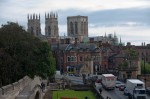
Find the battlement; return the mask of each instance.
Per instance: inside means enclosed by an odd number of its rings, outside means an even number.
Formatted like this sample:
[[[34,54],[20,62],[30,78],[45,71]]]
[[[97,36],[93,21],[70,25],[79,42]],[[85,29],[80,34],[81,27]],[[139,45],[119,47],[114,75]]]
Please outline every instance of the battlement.
[[[57,19],[58,18],[58,14],[53,12],[49,12],[51,13],[45,13],[45,19],[49,19],[53,18]]]
[[[37,14],[28,14],[28,21],[31,20],[39,20],[40,22],[40,13],[39,15]]]

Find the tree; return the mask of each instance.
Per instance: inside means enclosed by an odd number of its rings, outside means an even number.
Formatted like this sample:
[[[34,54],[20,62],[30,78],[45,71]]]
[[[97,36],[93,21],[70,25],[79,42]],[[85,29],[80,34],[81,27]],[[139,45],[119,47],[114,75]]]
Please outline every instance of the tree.
[[[130,49],[127,49],[127,54],[126,54],[129,60],[133,60],[137,59],[138,55],[137,51],[132,48],[128,48]]]
[[[14,82],[18,80],[24,76],[27,75],[31,77],[33,77],[36,75],[45,78],[48,76],[52,76],[55,72],[55,60],[53,56],[51,51],[50,46],[47,42],[42,41],[38,38],[25,31],[21,25],[20,27],[17,23],[9,22],[5,25],[1,25],[3,26],[0,28],[0,70],[1,73],[0,78],[0,86],[8,84]]]
[[[141,73],[144,74],[150,74],[150,64],[146,62],[144,67],[144,61],[141,61]],[[144,70],[144,68],[145,68],[145,69]]]

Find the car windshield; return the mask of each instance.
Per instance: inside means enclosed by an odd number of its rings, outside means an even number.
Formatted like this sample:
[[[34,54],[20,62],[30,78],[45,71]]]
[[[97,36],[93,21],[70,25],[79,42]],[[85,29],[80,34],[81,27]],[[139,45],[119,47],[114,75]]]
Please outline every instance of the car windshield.
[[[116,84],[123,84],[119,81],[116,81]]]
[[[135,90],[135,93],[138,94],[145,94],[145,90]]]

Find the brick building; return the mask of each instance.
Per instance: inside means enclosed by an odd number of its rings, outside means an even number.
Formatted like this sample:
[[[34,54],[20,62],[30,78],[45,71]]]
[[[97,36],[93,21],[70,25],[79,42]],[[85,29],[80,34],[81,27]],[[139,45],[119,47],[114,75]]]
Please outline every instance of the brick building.
[[[75,43],[65,44],[56,45],[56,46],[52,48],[55,54],[55,56],[57,60],[57,66],[60,66],[58,67],[61,71],[61,72],[65,73],[66,72],[78,74],[84,74],[82,73],[89,74],[95,74],[95,73],[100,71],[103,70],[103,67],[101,67],[102,61],[101,51],[99,47],[95,44],[91,43],[78,43],[76,39]]]

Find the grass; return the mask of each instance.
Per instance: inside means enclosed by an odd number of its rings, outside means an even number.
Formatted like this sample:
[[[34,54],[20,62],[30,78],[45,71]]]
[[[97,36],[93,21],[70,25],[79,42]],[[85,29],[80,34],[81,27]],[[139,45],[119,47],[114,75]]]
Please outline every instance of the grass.
[[[61,99],[61,97],[72,98],[85,99],[86,95],[88,98],[89,99],[96,99],[96,98],[92,92],[93,91],[81,91],[67,90],[61,90],[59,91],[53,91],[52,98],[53,99]]]

